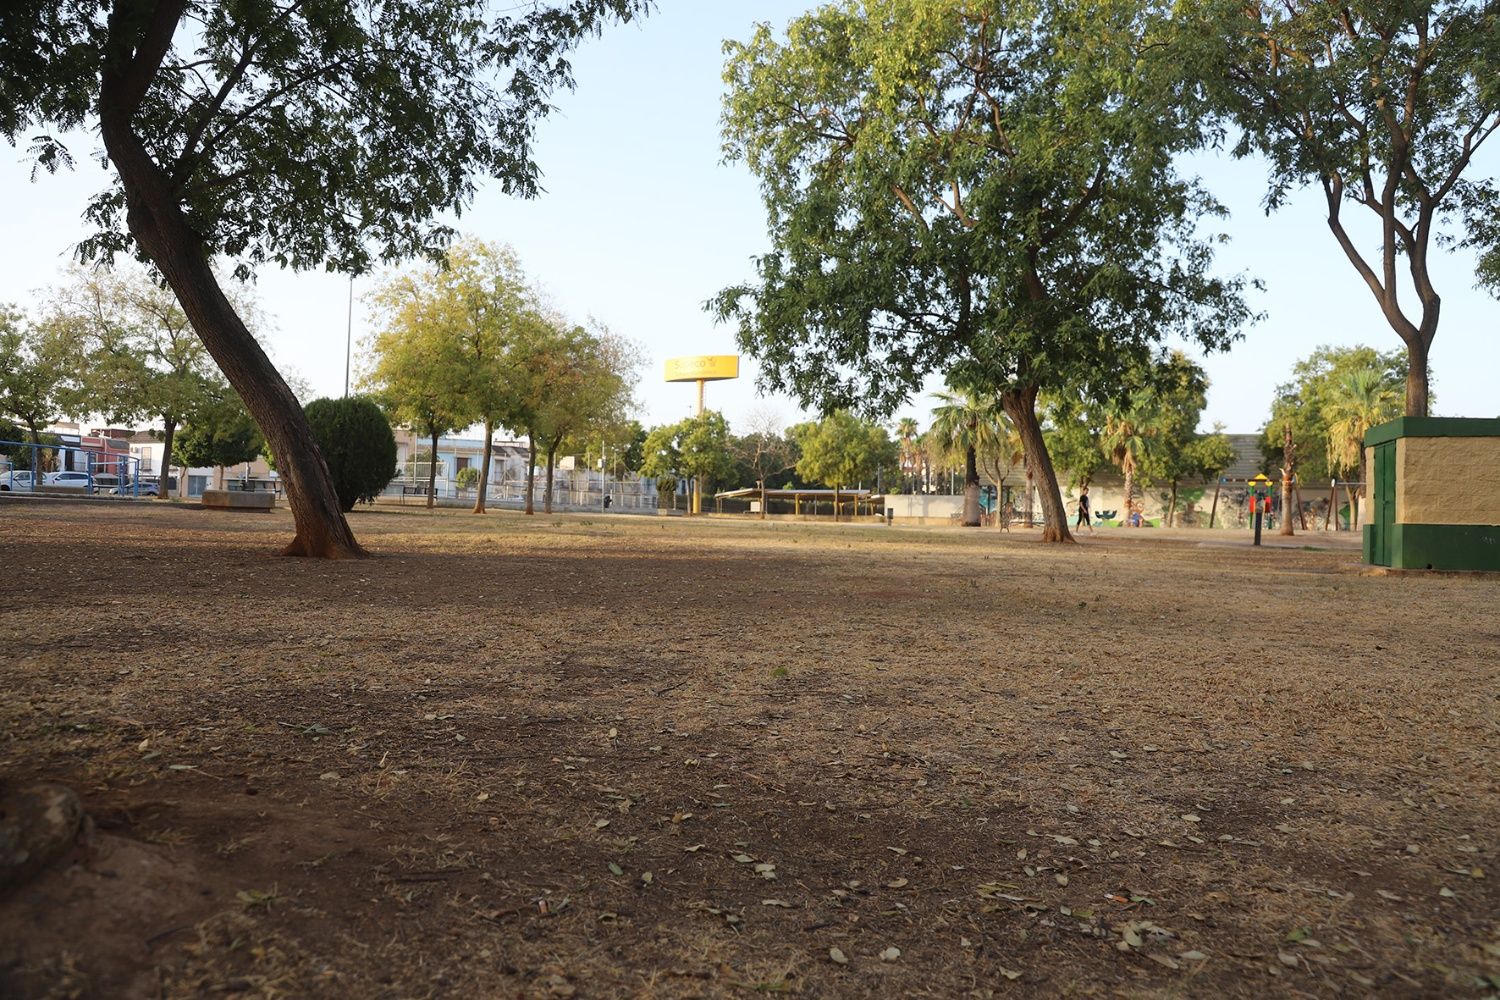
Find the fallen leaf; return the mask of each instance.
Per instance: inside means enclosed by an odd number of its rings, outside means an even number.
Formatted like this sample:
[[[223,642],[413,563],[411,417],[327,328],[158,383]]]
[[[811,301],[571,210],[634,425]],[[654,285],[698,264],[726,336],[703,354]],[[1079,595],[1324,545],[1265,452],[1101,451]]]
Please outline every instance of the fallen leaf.
[[[1291,967],[1296,967],[1300,961],[1297,955],[1287,952],[1278,952],[1278,960],[1284,965]]]
[[[751,856],[743,854],[738,854],[733,856],[733,860],[740,863],[748,863],[754,860]]]
[[[619,875],[623,875],[623,868],[616,863],[613,863],[609,863],[608,868],[612,874]]]
[[[829,957],[834,963],[842,965],[847,965],[849,960],[843,952],[838,947],[831,947],[829,950]]]
[[[1201,822],[1201,818],[1195,814],[1189,813],[1187,814],[1182,814],[1181,817],[1184,821],[1191,823],[1197,823]]]
[[[767,906],[773,906],[777,907],[790,908],[792,904],[786,901],[778,899],[762,899],[762,905]]]
[[[1179,953],[1179,958],[1188,961],[1202,961],[1206,960],[1208,956],[1200,951],[1192,950]]]
[[[653,873],[648,871],[643,873],[641,876],[641,880],[643,883],[648,885],[652,883],[654,878]]]
[[[695,853],[705,847],[706,845],[700,843],[689,847],[684,848],[684,852],[691,853]]]
[[[901,955],[900,949],[895,947],[889,947],[880,953],[880,960],[887,962],[893,962],[899,959]]]
[[[1180,964],[1174,959],[1166,955],[1152,952],[1154,953],[1148,953],[1145,957],[1169,969],[1176,970],[1180,968]]]
[[[609,825],[610,821],[606,819],[595,820],[594,827],[601,829],[606,827]]]
[[[999,972],[1008,980],[1016,980],[1023,974],[1020,972],[1014,971],[1007,969],[1004,967],[997,967]]]
[[[898,878],[887,883],[886,882],[886,887],[895,889],[904,887],[909,884],[909,880],[903,877],[904,878]]]

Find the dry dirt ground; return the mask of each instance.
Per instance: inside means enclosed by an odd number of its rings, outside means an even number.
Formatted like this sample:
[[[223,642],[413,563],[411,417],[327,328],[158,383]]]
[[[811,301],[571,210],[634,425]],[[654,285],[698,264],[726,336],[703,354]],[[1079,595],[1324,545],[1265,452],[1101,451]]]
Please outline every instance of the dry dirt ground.
[[[351,520],[374,558],[342,564],[277,558],[290,516],[209,512],[178,505],[81,506],[22,501],[0,507],[0,781],[13,790],[47,780],[76,788],[95,824],[95,837],[0,906],[0,996],[123,998],[729,997],[782,992],[815,997],[1484,997],[1500,985],[1500,590],[1493,576],[1362,576],[1356,552],[1315,534],[1256,551],[1245,534],[1106,531],[1067,548],[990,530],[648,518],[361,510]]]

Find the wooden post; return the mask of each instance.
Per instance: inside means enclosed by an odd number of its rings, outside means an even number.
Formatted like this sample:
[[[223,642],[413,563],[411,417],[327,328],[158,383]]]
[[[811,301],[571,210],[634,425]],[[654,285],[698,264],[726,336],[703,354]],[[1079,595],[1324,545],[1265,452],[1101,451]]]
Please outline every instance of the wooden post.
[[[1217,506],[1219,499],[1222,482],[1222,476],[1216,483],[1214,497],[1211,508],[1211,513],[1209,527],[1213,529]]]

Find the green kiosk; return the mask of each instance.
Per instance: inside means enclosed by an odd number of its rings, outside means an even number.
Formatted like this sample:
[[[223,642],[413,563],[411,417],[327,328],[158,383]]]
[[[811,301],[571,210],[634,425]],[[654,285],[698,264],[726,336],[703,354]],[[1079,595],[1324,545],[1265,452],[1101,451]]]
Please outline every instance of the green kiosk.
[[[1371,428],[1365,436],[1366,468],[1370,479],[1363,536],[1363,560],[1368,565],[1412,569],[1500,571],[1500,439],[1500,419],[1404,417]]]

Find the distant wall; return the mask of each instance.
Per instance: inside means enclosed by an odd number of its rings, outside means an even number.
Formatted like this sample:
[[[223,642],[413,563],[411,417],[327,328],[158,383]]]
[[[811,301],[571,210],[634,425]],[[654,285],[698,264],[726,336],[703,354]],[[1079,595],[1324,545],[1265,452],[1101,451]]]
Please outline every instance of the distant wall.
[[[946,523],[952,515],[962,513],[964,496],[913,494],[888,494],[885,498],[886,509],[893,512],[895,520],[933,520]]]

